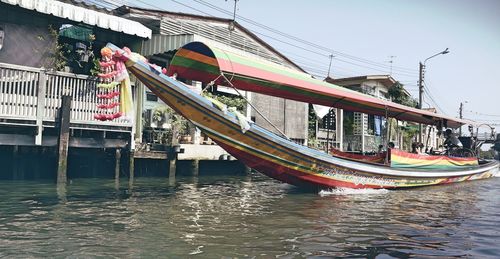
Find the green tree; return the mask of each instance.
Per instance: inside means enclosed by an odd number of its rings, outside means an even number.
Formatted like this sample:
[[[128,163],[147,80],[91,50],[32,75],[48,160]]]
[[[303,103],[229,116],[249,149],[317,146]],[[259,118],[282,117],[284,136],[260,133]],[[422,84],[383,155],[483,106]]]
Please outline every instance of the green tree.
[[[236,96],[215,95],[209,92],[206,92],[203,94],[210,98],[217,100],[222,103],[226,105],[228,107],[235,107],[239,112],[244,113],[246,109],[246,106],[247,102],[243,98]]]
[[[309,104],[308,111],[308,146],[312,147],[316,147],[317,143],[316,138],[316,125],[318,118],[315,112],[312,104]]]
[[[416,107],[417,105],[417,101],[413,98],[407,94],[407,93],[404,89],[404,85],[397,81],[393,86],[389,88],[388,93],[392,101],[396,103],[411,107]]]
[[[168,116],[169,118],[168,122],[169,122],[172,128],[168,131],[166,131],[164,137],[162,137],[162,143],[172,145],[177,145],[179,136],[187,134],[188,128],[188,121],[183,117],[177,113],[171,108],[167,106],[159,106],[154,109],[153,112],[152,120],[158,124],[163,124]],[[155,132],[158,134],[160,132]]]
[[[495,155],[495,151],[492,147],[491,149],[486,151],[480,150],[479,151],[479,157],[483,158],[484,159],[494,159]]]
[[[48,30],[49,33],[46,35],[37,35],[37,39],[41,42],[40,46],[45,46],[40,48],[36,47],[32,50],[36,53],[41,53],[47,57],[43,63],[43,66],[48,69],[59,71],[63,70],[67,63],[66,55],[70,52],[69,51],[65,44],[59,44],[59,34],[58,30],[54,29],[52,25],[49,25]]]

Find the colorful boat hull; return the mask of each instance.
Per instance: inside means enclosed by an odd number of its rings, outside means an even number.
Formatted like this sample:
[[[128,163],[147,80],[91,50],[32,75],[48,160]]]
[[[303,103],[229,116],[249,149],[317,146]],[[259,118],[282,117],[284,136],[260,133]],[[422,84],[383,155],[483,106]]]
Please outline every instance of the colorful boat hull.
[[[243,132],[235,114],[221,110],[209,100],[194,92],[183,84],[162,74],[145,62],[137,60],[128,60],[127,65],[129,70],[143,83],[164,102],[193,123],[228,152],[246,165],[264,174],[281,181],[298,186],[317,189],[325,189],[342,187],[353,188],[403,188],[442,184],[488,178],[493,176],[498,170],[499,164],[494,161],[474,167],[467,167],[454,170],[433,171],[405,169],[396,169],[381,165],[367,164],[331,156],[323,152],[300,145],[256,125],[252,123],[249,130]]]

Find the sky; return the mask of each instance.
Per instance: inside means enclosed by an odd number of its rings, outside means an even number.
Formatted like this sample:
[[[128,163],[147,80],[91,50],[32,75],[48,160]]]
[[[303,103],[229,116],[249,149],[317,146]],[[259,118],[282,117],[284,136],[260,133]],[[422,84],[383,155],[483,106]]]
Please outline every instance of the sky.
[[[327,75],[330,59],[329,55],[333,55],[331,73],[334,78],[367,75],[390,74],[392,61],[392,76],[404,84],[407,90],[418,100],[418,76],[419,62],[423,62],[427,58],[448,48],[450,53],[432,58],[426,61],[424,107],[435,107],[442,113],[458,118],[460,102],[464,104],[464,118],[495,124],[500,133],[500,80],[497,76],[500,70],[500,0],[423,0],[419,1],[401,0],[289,0],[285,1],[267,0],[238,0],[236,9],[237,21],[303,68],[322,80]],[[134,1],[134,5],[149,8],[157,7],[165,10],[228,18],[232,18],[234,0],[143,0]],[[305,41],[321,46],[319,48],[290,39],[245,21],[250,20]],[[225,10],[231,14],[224,13],[208,6],[207,3]]]

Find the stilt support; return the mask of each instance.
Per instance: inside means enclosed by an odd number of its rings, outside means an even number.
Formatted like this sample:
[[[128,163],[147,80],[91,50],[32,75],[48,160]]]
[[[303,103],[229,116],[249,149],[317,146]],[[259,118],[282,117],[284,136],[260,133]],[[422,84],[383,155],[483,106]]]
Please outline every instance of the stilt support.
[[[129,184],[132,185],[134,181],[134,169],[135,171],[134,164],[134,150],[131,150],[129,154]]]
[[[120,177],[120,169],[121,153],[121,149],[117,148],[115,152],[115,180],[118,181]]]
[[[67,161],[68,153],[69,135],[70,119],[71,97],[72,96],[64,95],[62,97],[62,104],[60,109],[59,118],[59,128],[58,151],[58,162],[57,183],[67,183]]]
[[[175,158],[171,159],[169,159],[169,177],[171,178],[175,178],[176,172],[176,165],[177,159]]]
[[[20,170],[19,166],[20,164],[18,160],[19,158],[19,146],[13,146],[12,159],[12,179],[15,180],[21,180],[19,176],[19,172]]]
[[[199,160],[197,159],[191,161],[191,171],[193,176],[198,176],[199,174]]]

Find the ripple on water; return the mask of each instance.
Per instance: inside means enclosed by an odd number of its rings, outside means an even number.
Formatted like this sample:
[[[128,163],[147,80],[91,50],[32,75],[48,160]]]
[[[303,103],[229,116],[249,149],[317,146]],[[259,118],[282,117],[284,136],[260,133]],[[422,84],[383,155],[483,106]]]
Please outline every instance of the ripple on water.
[[[374,195],[385,194],[389,192],[389,190],[385,189],[363,189],[343,188],[337,188],[335,189],[325,190],[321,190],[319,193],[320,196],[337,195]]]
[[[499,216],[500,178],[443,186],[396,191],[378,190],[334,190],[318,194],[305,192],[258,175],[237,177],[232,176],[178,178],[175,185],[162,178],[138,178],[132,189],[126,183],[114,189],[114,181],[99,179],[75,179],[65,192],[57,192],[52,184],[30,182],[0,183],[0,256],[11,257],[168,257],[174,258],[197,257],[265,257],[383,257],[494,257],[500,253],[497,245],[500,241],[498,225]]]

